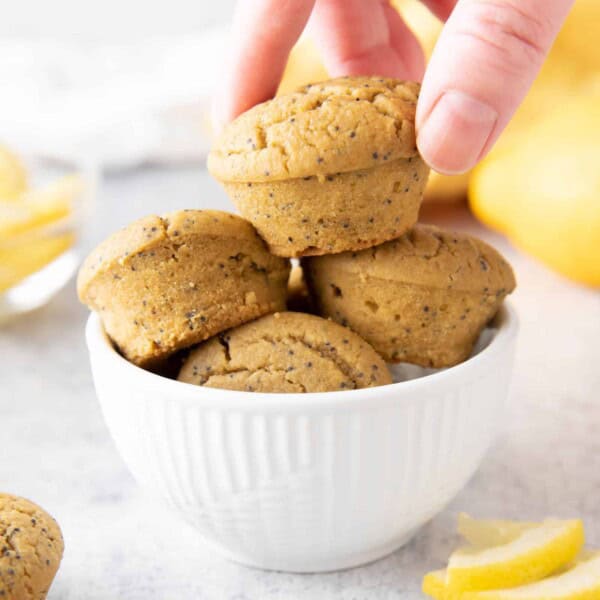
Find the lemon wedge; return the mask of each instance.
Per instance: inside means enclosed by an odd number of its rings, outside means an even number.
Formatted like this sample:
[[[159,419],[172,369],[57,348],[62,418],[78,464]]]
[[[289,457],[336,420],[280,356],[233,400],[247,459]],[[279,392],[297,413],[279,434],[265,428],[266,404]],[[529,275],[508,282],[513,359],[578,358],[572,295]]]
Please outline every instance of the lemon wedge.
[[[510,589],[468,593],[463,596],[465,600],[596,600],[600,598],[600,553],[596,553],[590,557],[579,562],[570,569],[560,574],[523,586]]]
[[[458,532],[471,546],[482,548],[506,544],[514,540],[525,531],[534,527],[539,526],[539,523],[502,520],[492,520],[476,519],[471,517],[465,513],[460,513],[458,517],[458,523],[457,528]]]
[[[82,190],[82,181],[76,176],[67,176],[38,190],[32,190],[25,193],[18,201],[10,202],[0,202],[0,241],[4,241],[10,237],[24,233],[57,221],[67,216],[72,212],[73,202],[76,196]]]
[[[17,156],[4,146],[0,146],[0,200],[11,200],[22,194],[27,189],[27,176],[25,168]]]
[[[600,552],[593,552],[584,550],[575,562],[566,570],[531,584],[509,589],[450,593],[446,584],[447,570],[440,570],[429,573],[424,577],[422,590],[427,595],[437,600],[597,600],[600,596]]]
[[[25,244],[6,247],[0,246],[0,292],[3,292],[19,283],[30,275],[38,271],[63,253],[72,246],[75,240],[74,234],[69,232],[60,235],[30,239]]]
[[[450,591],[490,590],[520,586],[536,581],[553,573],[573,560],[579,554],[584,542],[583,523],[579,520],[547,520],[535,526],[525,527],[521,533],[511,532],[507,542],[502,544],[482,547],[473,546],[455,551],[450,557],[447,572],[447,586]]]
[[[445,569],[441,569],[426,574],[423,579],[422,584],[422,592],[435,600],[451,600],[451,595],[447,587],[446,578],[447,580],[447,573]],[[459,593],[455,595],[457,598],[461,595]]]

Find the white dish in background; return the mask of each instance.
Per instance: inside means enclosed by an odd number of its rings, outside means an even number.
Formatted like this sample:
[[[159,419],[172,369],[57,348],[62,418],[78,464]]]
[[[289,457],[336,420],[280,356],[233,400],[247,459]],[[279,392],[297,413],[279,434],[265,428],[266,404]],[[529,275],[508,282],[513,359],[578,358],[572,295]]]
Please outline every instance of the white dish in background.
[[[425,376],[381,387],[317,394],[267,394],[203,388],[160,377],[130,364],[115,351],[96,314],[90,315],[86,332],[96,390],[107,423],[117,447],[134,476],[149,493],[166,501],[219,552],[234,561],[261,568],[295,572],[317,572],[348,568],[376,560],[403,545],[462,489],[479,465],[501,426],[511,373],[519,321],[509,303],[502,308],[489,332],[489,341],[474,356],[460,365]]]

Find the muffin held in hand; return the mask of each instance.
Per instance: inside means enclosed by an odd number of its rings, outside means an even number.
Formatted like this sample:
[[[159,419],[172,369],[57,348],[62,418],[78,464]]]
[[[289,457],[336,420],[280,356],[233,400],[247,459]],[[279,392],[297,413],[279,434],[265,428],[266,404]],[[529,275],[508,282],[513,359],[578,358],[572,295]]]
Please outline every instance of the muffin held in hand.
[[[183,366],[178,378],[181,381],[208,387],[260,392],[320,392],[346,390],[377,386],[391,383],[391,376],[381,357],[363,340],[353,332],[335,323],[316,316],[291,312],[285,312],[267,316],[224,333],[202,344],[192,351]]]
[[[55,520],[37,505],[25,499],[7,494],[0,494],[0,544],[2,548],[0,555],[0,598],[8,600],[43,600],[46,596],[50,586],[58,569],[63,555],[64,545],[60,529]]]
[[[84,262],[78,277],[78,291],[81,300],[100,315],[106,331],[126,358],[141,366],[152,367],[179,349],[191,346],[227,329],[269,313],[284,309],[289,268],[288,261],[272,256],[252,226],[242,218],[225,212],[206,210],[184,210],[162,216],[149,216],[136,221],[101,243]]]
[[[368,247],[400,236],[416,222],[428,171],[416,148],[414,120],[419,84],[387,79],[363,77],[344,77],[303,87],[298,92],[281,96],[250,109],[227,126],[208,157],[209,170],[223,185],[242,214],[253,223],[274,254],[287,257],[328,254]]]
[[[371,344],[387,361],[412,363],[429,367],[443,367],[457,364],[468,357],[482,329],[496,313],[505,296],[515,289],[515,280],[511,267],[497,251],[482,241],[464,234],[443,231],[431,226],[418,225],[400,238],[367,250],[303,259],[303,269],[319,313],[350,327]]]

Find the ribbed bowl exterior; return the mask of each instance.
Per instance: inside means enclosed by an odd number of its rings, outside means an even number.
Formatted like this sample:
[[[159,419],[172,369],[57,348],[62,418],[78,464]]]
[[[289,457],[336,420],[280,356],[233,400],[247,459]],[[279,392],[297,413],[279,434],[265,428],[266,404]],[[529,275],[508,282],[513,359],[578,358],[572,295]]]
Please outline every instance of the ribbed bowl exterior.
[[[479,465],[500,425],[509,382],[516,334],[516,319],[507,310],[498,332],[486,350],[460,367],[476,361],[475,367],[450,369],[438,375],[368,390],[322,394],[255,394],[207,389],[160,378],[130,365],[114,352],[94,314],[88,325],[88,337],[95,385],[105,419],[121,455],[140,484],[153,495],[163,499],[193,525],[205,540],[234,560],[262,568],[299,572],[332,570],[358,565],[385,555],[406,542],[416,529],[436,514],[463,487]]]

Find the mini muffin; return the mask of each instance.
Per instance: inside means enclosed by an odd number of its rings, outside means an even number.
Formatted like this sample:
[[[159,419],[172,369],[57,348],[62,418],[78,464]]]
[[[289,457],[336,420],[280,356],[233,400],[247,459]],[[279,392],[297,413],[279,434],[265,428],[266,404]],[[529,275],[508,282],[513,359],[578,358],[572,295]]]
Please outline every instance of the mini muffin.
[[[496,313],[505,296],[515,289],[515,280],[511,267],[497,251],[482,241],[467,235],[443,231],[432,226],[418,225],[402,237],[367,250],[302,260],[305,275],[319,313],[350,327],[365,339],[389,362],[408,362],[427,367],[445,367],[459,363],[468,357],[482,329]]]
[[[61,531],[55,520],[41,508],[28,500],[8,494],[0,494],[0,544],[2,548],[0,555],[0,598],[8,600],[44,600],[62,559],[64,547]]]
[[[180,381],[208,387],[260,392],[321,392],[371,387],[391,383],[391,376],[381,357],[363,340],[353,332],[335,323],[316,316],[291,312],[285,312],[267,316],[224,333],[202,344],[192,351],[184,364],[178,377]]]
[[[291,270],[288,283],[287,298],[287,310],[291,311],[307,313],[314,313],[314,308],[309,290],[305,280],[301,265],[294,265]]]
[[[227,329],[285,307],[289,262],[271,255],[250,223],[232,214],[208,210],[184,210],[162,216],[149,216],[138,220],[111,236],[97,247],[84,262],[78,276],[78,292],[81,300],[100,315],[107,332],[127,359],[142,367],[155,368],[166,358],[178,350],[193,345]]]
[[[414,119],[419,87],[416,83],[370,77],[344,77],[303,87],[295,93],[281,96],[252,108],[227,126],[208,157],[209,170],[223,185],[242,214],[253,223],[274,254],[288,257],[329,254],[369,247],[400,236],[416,222],[429,169],[417,152]]]

